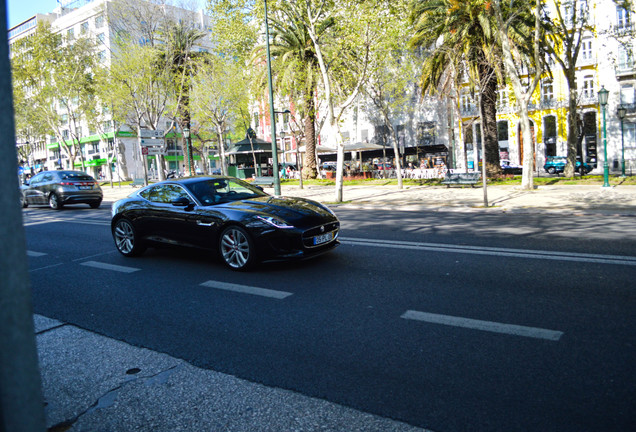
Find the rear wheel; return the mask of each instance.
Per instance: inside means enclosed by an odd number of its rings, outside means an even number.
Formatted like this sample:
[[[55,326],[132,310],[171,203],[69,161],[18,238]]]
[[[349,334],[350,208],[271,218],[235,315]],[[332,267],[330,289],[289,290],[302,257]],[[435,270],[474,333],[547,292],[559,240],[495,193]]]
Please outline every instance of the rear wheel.
[[[57,210],[61,210],[63,207],[63,205],[56,193],[52,193],[49,197],[49,205],[51,209]]]
[[[554,174],[556,173],[556,169],[553,167],[549,167],[547,170],[548,173],[550,174]]]
[[[89,203],[89,205],[92,209],[96,209],[100,207],[101,203],[101,200],[100,200],[98,201],[97,201]]]
[[[122,255],[131,257],[133,256],[137,256],[144,252],[145,248],[143,241],[139,238],[133,225],[128,219],[119,219],[115,224],[112,230],[112,233],[115,243],[117,249]]]
[[[255,253],[255,249],[252,241],[247,231],[240,227],[236,226],[230,226],[223,230],[220,237],[219,244],[219,250],[221,257],[226,265],[232,269],[240,271],[245,270],[252,266],[256,260]]]
[[[24,208],[28,207],[28,203],[24,194],[21,194],[20,197],[20,201],[22,208]]]

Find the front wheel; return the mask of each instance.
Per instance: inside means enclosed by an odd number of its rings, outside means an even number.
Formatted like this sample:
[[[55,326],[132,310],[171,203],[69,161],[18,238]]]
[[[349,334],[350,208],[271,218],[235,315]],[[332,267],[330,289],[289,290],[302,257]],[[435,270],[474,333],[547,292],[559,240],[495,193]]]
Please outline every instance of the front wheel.
[[[139,237],[134,227],[130,221],[126,219],[119,219],[115,224],[112,230],[112,233],[115,243],[117,249],[122,255],[130,257],[140,255],[145,249],[144,243]]]
[[[548,173],[550,174],[554,174],[556,173],[556,169],[553,167],[549,167],[547,170]]]
[[[243,228],[236,226],[231,226],[224,229],[221,234],[219,242],[219,251],[224,263],[231,269],[239,271],[245,270],[253,265],[256,259],[256,252],[249,234]]]
[[[63,207],[63,205],[56,193],[52,193],[49,197],[49,205],[51,209],[56,210],[61,210]]]
[[[99,208],[101,204],[101,200],[93,202],[92,202],[89,204],[90,208],[95,209]]]

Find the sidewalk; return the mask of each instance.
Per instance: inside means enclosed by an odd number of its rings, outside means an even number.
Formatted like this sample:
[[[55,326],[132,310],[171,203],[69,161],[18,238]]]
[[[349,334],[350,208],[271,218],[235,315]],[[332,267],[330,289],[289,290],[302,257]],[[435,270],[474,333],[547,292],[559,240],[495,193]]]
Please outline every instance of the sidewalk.
[[[197,368],[183,360],[102,336],[66,323],[35,315],[34,317],[48,429],[54,431],[150,431],[157,432],[190,431],[272,432],[287,431],[311,432],[316,431],[412,432],[425,430],[283,389],[267,387],[214,371]],[[530,192],[507,186],[492,186],[488,188],[489,208],[483,208],[483,188],[409,187],[399,191],[395,186],[349,186],[344,188],[344,203],[337,206],[342,208],[488,212],[555,212],[631,216],[636,215],[636,186],[622,186],[605,189],[598,186],[544,186]],[[335,199],[334,186],[312,186],[301,189],[297,186],[282,186],[282,195],[306,197],[329,204]],[[103,187],[105,206],[139,189],[128,186],[107,186]]]
[[[329,432],[357,431],[372,432],[425,432],[425,430],[291,391],[252,383],[226,374],[194,367],[185,361],[160,353],[137,347],[35,314],[34,318],[45,406],[46,426],[49,431],[103,431],[118,432],[141,431],[164,432],[184,431],[189,432],[285,432],[289,431],[306,432],[314,431]]]
[[[517,186],[487,186],[488,209],[484,207],[484,192],[482,187],[406,186],[401,191],[395,186],[357,185],[343,187],[343,202],[338,207],[357,208],[378,208],[407,210],[482,211],[516,212],[531,211],[561,211],[596,214],[636,215],[636,186],[618,186],[606,188],[599,186],[558,185],[540,186],[532,191],[523,190]],[[282,195],[308,198],[327,204],[333,204],[335,200],[335,187],[331,186],[310,185],[300,189],[298,185],[292,186],[282,185],[281,190]],[[115,187],[102,186],[105,201],[113,201],[125,197],[136,189],[129,186]],[[266,193],[274,194],[273,188],[265,188]]]

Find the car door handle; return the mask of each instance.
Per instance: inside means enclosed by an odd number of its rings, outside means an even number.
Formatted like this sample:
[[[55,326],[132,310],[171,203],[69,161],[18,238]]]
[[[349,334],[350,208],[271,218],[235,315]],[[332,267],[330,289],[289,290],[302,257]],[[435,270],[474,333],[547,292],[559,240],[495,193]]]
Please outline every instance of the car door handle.
[[[202,226],[210,226],[214,225],[214,222],[209,222],[209,223],[201,221],[202,220],[197,220],[197,225]]]

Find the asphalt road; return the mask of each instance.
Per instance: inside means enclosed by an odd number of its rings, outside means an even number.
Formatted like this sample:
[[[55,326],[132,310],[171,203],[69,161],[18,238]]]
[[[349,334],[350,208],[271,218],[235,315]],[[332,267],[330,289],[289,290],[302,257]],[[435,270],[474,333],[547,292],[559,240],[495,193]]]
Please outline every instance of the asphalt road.
[[[150,249],[140,258],[125,258],[116,252],[110,235],[108,207],[95,210],[80,206],[57,212],[44,208],[29,208],[24,211],[35,312],[139,346],[167,353],[197,365],[268,385],[288,389],[437,431],[532,431],[633,430],[636,425],[636,327],[634,281],[636,274],[636,218],[618,217],[606,221],[599,217],[546,214],[501,214],[336,210],[342,222],[341,246],[333,252],[305,262],[262,265],[249,273],[236,273],[224,268],[212,253],[179,249]]]

